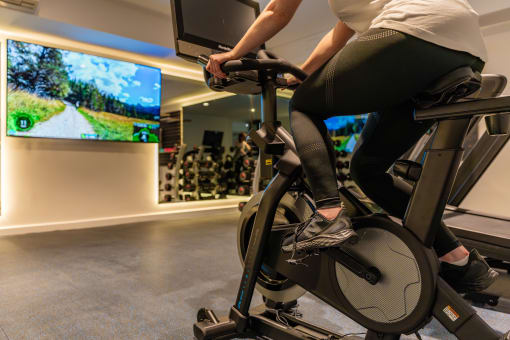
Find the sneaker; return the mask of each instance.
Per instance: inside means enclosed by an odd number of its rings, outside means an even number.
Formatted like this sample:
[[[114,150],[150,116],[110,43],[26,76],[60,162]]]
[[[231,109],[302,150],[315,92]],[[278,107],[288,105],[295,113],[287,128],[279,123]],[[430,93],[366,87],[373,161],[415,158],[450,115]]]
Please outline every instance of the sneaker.
[[[482,256],[478,252],[475,248],[470,253],[468,263],[464,266],[458,266],[443,262],[441,263],[440,276],[453,288],[459,293],[474,293],[483,291],[493,284],[498,276],[498,272],[491,268]]]
[[[297,225],[294,232],[285,235],[282,244],[282,251],[287,252],[305,251],[307,252],[320,249],[338,246],[348,241],[349,243],[354,244],[360,239],[352,227],[351,221],[341,212],[334,220],[328,220],[316,211],[308,220]]]

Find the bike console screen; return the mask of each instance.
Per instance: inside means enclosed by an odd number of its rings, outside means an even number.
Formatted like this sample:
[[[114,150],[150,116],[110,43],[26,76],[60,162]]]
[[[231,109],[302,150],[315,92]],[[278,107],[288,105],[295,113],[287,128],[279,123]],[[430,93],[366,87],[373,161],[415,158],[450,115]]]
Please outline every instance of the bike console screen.
[[[175,43],[177,55],[187,59],[194,60],[201,54],[209,55],[213,53],[228,51],[237,44],[251,25],[256,19],[260,12],[258,3],[251,0],[173,0],[172,3]]]

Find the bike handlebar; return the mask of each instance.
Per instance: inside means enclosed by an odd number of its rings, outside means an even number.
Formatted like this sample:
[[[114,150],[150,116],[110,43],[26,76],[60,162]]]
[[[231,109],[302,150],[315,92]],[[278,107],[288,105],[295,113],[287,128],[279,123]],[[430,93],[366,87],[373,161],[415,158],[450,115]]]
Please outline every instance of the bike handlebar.
[[[236,60],[228,61],[221,65],[221,70],[225,73],[240,71],[249,71],[254,70],[263,71],[275,71],[279,73],[287,73],[291,74],[301,81],[304,81],[308,75],[298,67],[285,60],[276,57],[275,55],[268,51],[260,50],[257,55],[257,59],[247,58],[243,58]],[[209,61],[208,57],[200,55],[197,61],[205,67]]]
[[[296,66],[284,60],[280,59],[250,59],[242,58],[244,59],[229,61],[224,63],[221,67],[222,71],[226,73],[238,71],[261,70],[270,70],[275,71],[279,73],[287,73],[291,74],[301,81],[305,80],[307,78],[307,74]]]

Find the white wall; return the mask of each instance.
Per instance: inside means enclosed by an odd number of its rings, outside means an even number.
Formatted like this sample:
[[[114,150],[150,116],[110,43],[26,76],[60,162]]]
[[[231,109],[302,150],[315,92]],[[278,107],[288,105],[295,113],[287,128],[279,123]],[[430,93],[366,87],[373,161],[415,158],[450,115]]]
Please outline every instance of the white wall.
[[[193,211],[198,208],[209,209],[220,206],[237,206],[237,200],[224,200],[158,205],[157,145],[91,141],[29,139],[5,137],[6,107],[6,51],[5,39],[10,38],[35,42],[57,47],[73,49],[107,57],[160,67],[164,73],[176,77],[189,77],[200,82],[202,78],[201,71],[182,66],[173,59],[156,58],[150,53],[144,55],[101,46],[133,44],[137,47],[149,48],[150,52],[155,45],[79,27],[0,8],[0,20],[1,66],[0,70],[1,98],[0,107],[1,173],[1,200],[0,235],[105,225],[155,219],[180,211]],[[82,37],[81,41],[69,40],[69,36]]]
[[[46,19],[88,28],[99,31],[105,32],[132,39],[170,48],[173,48],[173,30],[170,12],[158,12],[123,2],[108,0],[40,0],[38,16]],[[170,5],[168,1],[168,9]]]
[[[485,212],[497,215],[506,216],[510,217],[510,178],[509,174],[510,164],[510,143],[508,143],[477,183],[469,194],[461,204],[462,208]],[[510,49],[508,42],[510,39],[510,20],[483,29],[485,40],[489,53],[489,60],[483,73],[491,73],[504,74],[510,81]],[[510,83],[504,92],[504,95],[510,95]]]

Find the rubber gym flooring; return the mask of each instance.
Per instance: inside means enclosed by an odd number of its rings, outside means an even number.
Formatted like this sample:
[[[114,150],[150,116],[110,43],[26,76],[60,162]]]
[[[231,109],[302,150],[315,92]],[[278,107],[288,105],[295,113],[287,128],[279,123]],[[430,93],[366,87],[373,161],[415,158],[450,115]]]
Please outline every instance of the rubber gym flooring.
[[[0,339],[193,339],[192,326],[197,310],[204,305],[221,312],[228,310],[234,301],[241,271],[236,248],[236,223],[239,213],[233,210],[208,212],[184,216],[180,215],[167,220],[109,227],[16,236],[0,238]],[[309,295],[305,295],[300,301],[300,309],[306,319],[341,333],[364,332],[361,327]],[[479,309],[486,321],[501,331],[510,330],[510,316],[504,313]],[[433,323],[421,332],[424,339],[451,339],[437,323]],[[403,339],[416,339],[411,335]]]

